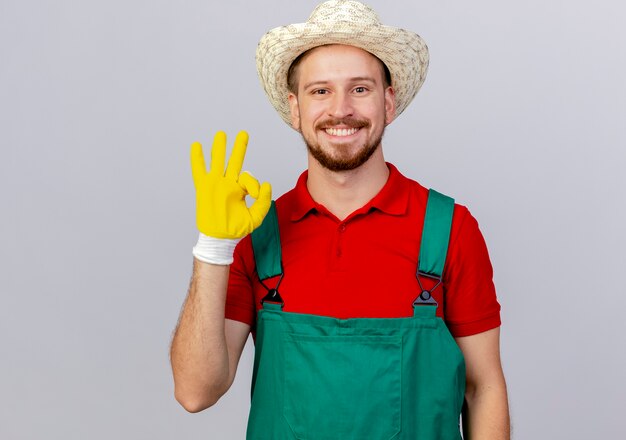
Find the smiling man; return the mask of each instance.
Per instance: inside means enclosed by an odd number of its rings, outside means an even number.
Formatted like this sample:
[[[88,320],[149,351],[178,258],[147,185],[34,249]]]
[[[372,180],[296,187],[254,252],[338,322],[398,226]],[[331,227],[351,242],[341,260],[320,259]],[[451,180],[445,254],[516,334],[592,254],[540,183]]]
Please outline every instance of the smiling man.
[[[340,45],[326,45],[309,50],[299,57],[292,65],[288,74],[290,113],[293,128],[301,132],[310,153],[314,160],[308,166],[318,165],[331,171],[350,171],[366,163],[375,152],[382,158],[381,142],[385,126],[393,119],[395,109],[393,90],[386,78],[386,68],[382,62],[370,53],[352,46]]]
[[[196,189],[199,238],[196,246],[192,281],[171,348],[176,398],[188,411],[197,412],[212,406],[231,386],[243,347],[250,333],[256,338],[251,407],[247,431],[247,439],[461,439],[460,416],[463,408],[465,439],[509,439],[507,394],[499,356],[500,307],[496,298],[488,252],[475,219],[463,205],[402,175],[396,167],[384,160],[382,141],[385,128],[406,108],[422,85],[428,65],[428,49],[418,34],[380,24],[374,10],[356,1],[331,1],[318,5],[307,22],[273,29],[262,38],[257,50],[258,73],[269,99],[283,120],[302,135],[308,151],[308,167],[293,189],[272,203],[269,183],[259,184],[249,173],[240,173],[248,137],[240,133],[225,171],[225,134],[216,134],[208,173],[199,143],[192,146],[192,170]],[[247,194],[257,200],[249,208],[244,201]]]

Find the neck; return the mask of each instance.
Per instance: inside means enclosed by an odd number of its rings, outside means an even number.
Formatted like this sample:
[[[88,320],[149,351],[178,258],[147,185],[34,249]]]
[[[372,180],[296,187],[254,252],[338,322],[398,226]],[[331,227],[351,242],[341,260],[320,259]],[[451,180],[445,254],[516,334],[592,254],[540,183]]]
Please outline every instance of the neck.
[[[308,158],[308,173],[307,188],[314,201],[323,205],[334,215],[342,221],[353,212],[366,204],[384,187],[389,175],[389,171],[384,159],[381,145],[369,159],[366,163],[353,170],[336,172],[323,168],[310,154]]]

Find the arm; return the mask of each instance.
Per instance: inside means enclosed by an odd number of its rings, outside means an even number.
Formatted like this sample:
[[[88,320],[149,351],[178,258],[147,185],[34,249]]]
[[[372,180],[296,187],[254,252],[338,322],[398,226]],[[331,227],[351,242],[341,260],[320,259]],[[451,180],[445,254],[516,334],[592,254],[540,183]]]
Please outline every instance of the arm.
[[[193,274],[187,298],[184,304],[171,346],[171,361],[175,385],[175,397],[186,410],[192,412],[199,412],[213,405],[232,385],[239,360],[250,331],[250,326],[241,322],[225,319],[224,311],[229,270],[229,266],[208,264],[194,259]]]
[[[466,361],[466,410],[463,415],[464,438],[470,440],[510,440],[509,414],[506,385],[501,365],[499,347],[499,327],[485,332],[470,336],[456,338],[457,343],[462,351]]]
[[[234,248],[241,238],[247,235],[260,225],[271,205],[271,187],[267,182],[262,185],[248,173],[241,171],[248,140],[248,134],[242,131],[237,135],[230,159],[225,169],[226,135],[219,131],[215,136],[212,150],[210,171],[207,172],[201,144],[193,143],[191,149],[191,166],[196,195],[197,226],[200,232],[198,243],[193,249],[194,259],[193,273],[188,293],[171,346],[171,361],[175,385],[175,396],[184,408],[191,412],[201,411],[213,405],[229,388],[233,382],[238,362],[250,330],[250,325],[225,319],[225,307],[230,266],[233,261]],[[246,194],[257,200],[249,208],[245,200]]]

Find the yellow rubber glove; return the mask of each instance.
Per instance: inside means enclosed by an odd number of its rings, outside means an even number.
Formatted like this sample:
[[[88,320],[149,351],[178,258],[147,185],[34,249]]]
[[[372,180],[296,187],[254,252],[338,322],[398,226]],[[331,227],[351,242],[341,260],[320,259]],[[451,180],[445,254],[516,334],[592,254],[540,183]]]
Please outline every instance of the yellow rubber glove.
[[[211,155],[211,163],[210,170],[207,174],[201,143],[196,142],[191,145],[191,163],[193,179],[196,192],[196,203],[197,225],[200,232],[210,237],[225,239],[234,239],[241,238],[250,233],[261,224],[271,205],[271,185],[266,182],[261,185],[252,175],[246,172],[241,172],[248,142],[248,134],[244,131],[238,132],[232,153],[225,171],[226,139],[226,134],[221,131],[215,134]],[[246,194],[257,200],[248,208],[245,200]]]

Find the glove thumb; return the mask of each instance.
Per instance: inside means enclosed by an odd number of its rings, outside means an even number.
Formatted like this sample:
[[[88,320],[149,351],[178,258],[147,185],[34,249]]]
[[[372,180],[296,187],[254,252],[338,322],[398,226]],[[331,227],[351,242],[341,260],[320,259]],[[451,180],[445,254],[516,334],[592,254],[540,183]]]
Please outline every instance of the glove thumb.
[[[268,182],[264,182],[260,187],[258,197],[249,209],[250,216],[252,221],[253,229],[256,229],[262,222],[264,218],[267,214],[270,208],[271,204],[271,186]]]

